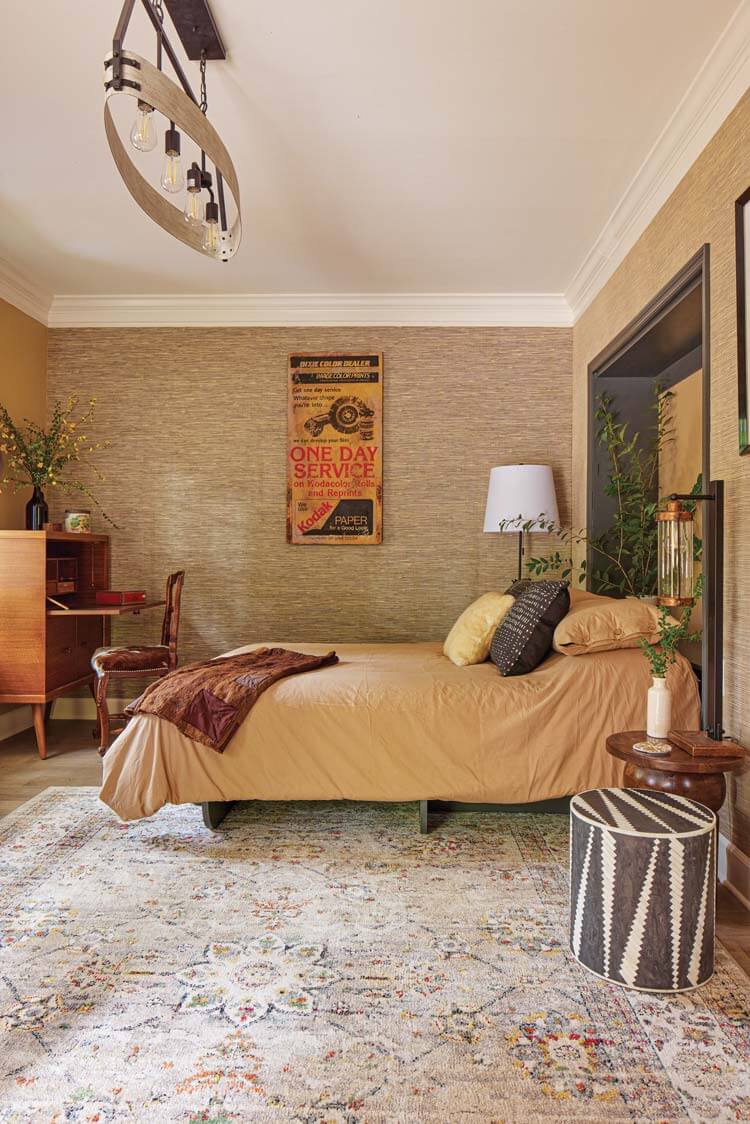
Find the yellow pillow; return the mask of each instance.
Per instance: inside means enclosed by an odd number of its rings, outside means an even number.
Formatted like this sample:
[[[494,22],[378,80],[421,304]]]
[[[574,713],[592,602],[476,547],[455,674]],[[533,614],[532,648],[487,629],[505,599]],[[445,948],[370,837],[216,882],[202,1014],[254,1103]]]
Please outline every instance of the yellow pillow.
[[[632,597],[618,599],[588,594],[573,598],[569,612],[556,627],[553,640],[553,649],[570,656],[575,656],[602,651],[637,647],[639,639],[644,637],[653,643],[658,641],[658,609],[655,604]]]
[[[481,596],[464,610],[452,627],[444,644],[443,652],[455,665],[464,666],[483,662],[488,658],[494,632],[513,604],[515,599],[510,595],[497,592],[490,592]]]

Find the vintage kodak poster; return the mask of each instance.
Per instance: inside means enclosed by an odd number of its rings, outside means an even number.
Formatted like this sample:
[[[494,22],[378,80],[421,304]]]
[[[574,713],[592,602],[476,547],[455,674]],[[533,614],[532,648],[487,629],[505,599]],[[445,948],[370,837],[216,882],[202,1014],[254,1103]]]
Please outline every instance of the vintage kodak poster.
[[[379,544],[382,540],[382,397],[383,363],[381,354],[317,355],[293,355],[289,356],[288,382],[287,539],[292,544]]]

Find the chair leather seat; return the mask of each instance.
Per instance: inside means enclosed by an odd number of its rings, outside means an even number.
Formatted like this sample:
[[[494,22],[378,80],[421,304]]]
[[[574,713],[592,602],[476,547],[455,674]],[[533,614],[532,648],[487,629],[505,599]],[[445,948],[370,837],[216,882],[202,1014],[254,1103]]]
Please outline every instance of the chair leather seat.
[[[90,663],[97,675],[110,674],[129,674],[162,673],[169,670],[169,647],[160,645],[147,646],[134,645],[115,647],[101,647],[94,652]]]

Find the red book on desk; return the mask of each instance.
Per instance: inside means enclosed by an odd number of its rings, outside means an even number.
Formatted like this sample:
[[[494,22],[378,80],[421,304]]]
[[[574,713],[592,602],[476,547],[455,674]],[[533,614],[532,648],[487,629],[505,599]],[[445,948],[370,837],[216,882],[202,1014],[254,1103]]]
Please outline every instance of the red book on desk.
[[[96,602],[102,604],[118,605],[136,603],[145,601],[146,597],[145,591],[126,591],[104,590],[96,590]]]

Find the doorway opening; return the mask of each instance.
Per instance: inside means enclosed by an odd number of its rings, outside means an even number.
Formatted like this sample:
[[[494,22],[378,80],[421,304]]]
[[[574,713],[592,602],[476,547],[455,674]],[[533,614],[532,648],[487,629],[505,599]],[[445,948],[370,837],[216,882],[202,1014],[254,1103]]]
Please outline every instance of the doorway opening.
[[[642,492],[654,505],[670,494],[697,491],[710,480],[710,384],[709,245],[705,245],[661,291],[592,362],[588,369],[588,451],[587,528],[589,540],[600,540],[611,530],[619,499],[608,485],[613,476],[612,450],[602,438],[604,409],[613,425],[625,425],[628,439],[635,439],[636,452],[646,458],[653,470]],[[714,728],[714,715],[720,715],[721,684],[719,612],[712,612],[711,597],[720,599],[721,574],[713,574],[711,552],[703,550],[699,565],[703,570],[704,596],[693,611],[693,628],[703,631],[700,643],[684,650],[702,684],[703,727]],[[648,538],[647,564],[641,561],[635,580],[637,596],[656,595],[656,520],[646,533],[653,538],[653,556]],[[595,591],[614,592],[603,587],[607,579],[599,554],[589,547],[587,561],[587,585]],[[700,504],[696,510],[696,535],[702,536]],[[632,564],[634,558],[626,556],[626,565]]]

